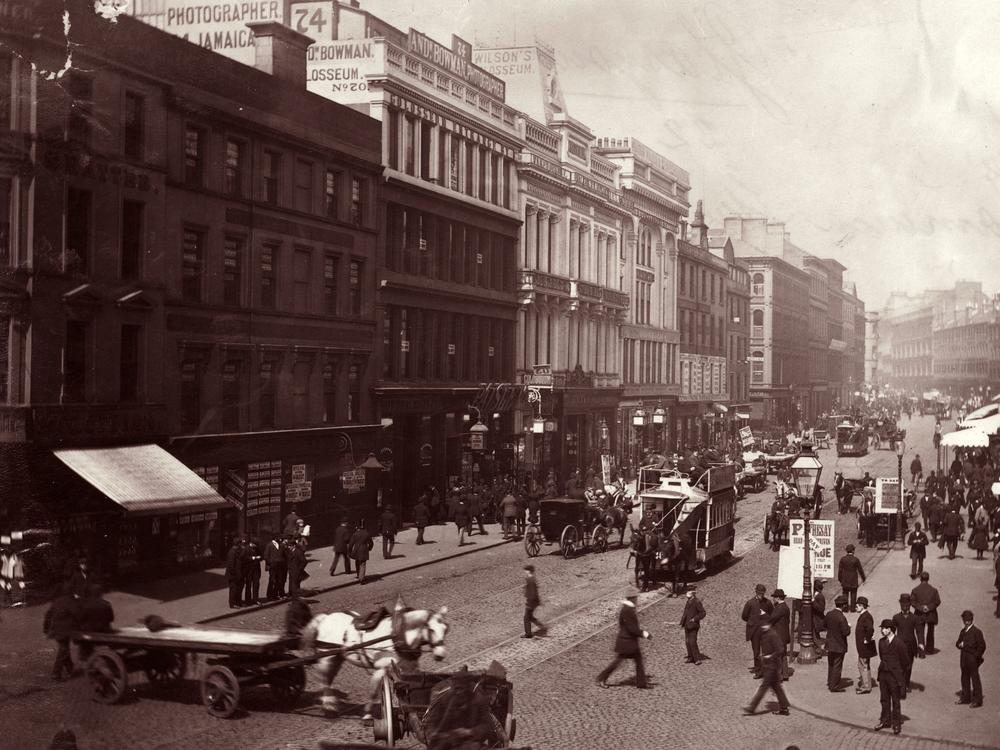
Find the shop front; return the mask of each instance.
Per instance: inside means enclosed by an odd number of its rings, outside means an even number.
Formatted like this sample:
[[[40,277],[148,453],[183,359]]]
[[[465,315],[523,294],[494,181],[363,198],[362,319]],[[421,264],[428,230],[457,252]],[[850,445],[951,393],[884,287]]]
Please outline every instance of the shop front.
[[[561,431],[562,439],[556,451],[549,451],[556,474],[563,483],[577,471],[584,477],[589,469],[600,475],[605,469],[613,472],[618,468],[611,459],[611,446],[617,443],[619,426],[617,422],[621,393],[620,389],[604,388],[600,389],[568,387],[555,391],[556,427],[555,435]]]
[[[312,544],[328,542],[341,518],[347,516],[354,524],[363,518],[372,526],[377,516],[382,470],[373,471],[365,466],[373,453],[387,461],[392,451],[384,444],[383,430],[377,425],[355,426],[172,438],[169,450],[224,499],[224,505],[213,520],[223,551],[235,536],[245,536],[263,545],[282,531],[283,520],[293,509],[310,527]],[[194,513],[181,515],[180,527],[193,527],[206,521]],[[191,528],[184,532],[192,550],[202,543]]]

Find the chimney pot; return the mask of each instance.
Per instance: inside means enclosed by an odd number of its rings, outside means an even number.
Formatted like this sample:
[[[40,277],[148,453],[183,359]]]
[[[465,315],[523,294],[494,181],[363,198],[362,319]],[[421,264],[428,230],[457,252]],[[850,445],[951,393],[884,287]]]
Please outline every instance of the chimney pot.
[[[255,67],[283,82],[291,84],[299,89],[305,89],[307,80],[306,69],[307,49],[315,40],[276,21],[254,21],[245,24],[254,33]]]

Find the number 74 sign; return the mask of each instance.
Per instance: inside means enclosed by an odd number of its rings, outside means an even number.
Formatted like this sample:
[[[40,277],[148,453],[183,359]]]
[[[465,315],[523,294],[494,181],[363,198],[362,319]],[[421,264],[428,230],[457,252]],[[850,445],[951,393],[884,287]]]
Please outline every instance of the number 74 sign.
[[[291,25],[293,29],[311,37],[317,42],[328,42],[333,40],[333,3],[328,0],[324,2],[314,2],[292,3],[291,8]]]

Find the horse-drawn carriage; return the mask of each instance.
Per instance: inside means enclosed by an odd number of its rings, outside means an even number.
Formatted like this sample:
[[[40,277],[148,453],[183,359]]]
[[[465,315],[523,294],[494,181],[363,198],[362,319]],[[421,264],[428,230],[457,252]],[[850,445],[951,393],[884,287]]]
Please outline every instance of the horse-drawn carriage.
[[[897,443],[905,440],[907,430],[899,428],[894,420],[880,420],[876,421],[871,431],[875,441],[875,449],[878,450],[884,447],[890,450],[895,451]]]
[[[760,492],[766,488],[768,471],[767,464],[764,454],[757,452],[744,452],[743,456],[744,466],[742,472],[738,472],[737,478],[745,491]]]
[[[813,445],[817,448],[823,448],[830,449],[830,431],[826,429],[816,428],[812,430],[812,439]]]
[[[374,739],[392,747],[407,734],[412,734],[419,742],[432,747],[465,747],[467,743],[478,748],[509,748],[516,734],[516,720],[513,714],[513,688],[501,666],[495,662],[486,671],[426,672],[405,672],[394,668],[387,671],[381,682],[375,705],[373,728]]]
[[[672,593],[677,593],[679,579],[690,572],[698,573],[730,556],[735,543],[735,465],[726,465],[710,469],[696,480],[677,471],[647,467],[640,470],[639,485],[640,527],[632,530],[632,556],[636,561],[635,575],[636,585],[645,589],[655,581],[672,580]]]
[[[568,559],[579,551],[592,548],[600,552],[606,551],[608,547],[608,528],[605,524],[602,510],[584,499],[566,498],[549,498],[540,501],[539,524],[528,524],[525,530],[524,539],[525,550],[531,558],[539,555],[543,544],[550,545],[558,542],[561,554]]]

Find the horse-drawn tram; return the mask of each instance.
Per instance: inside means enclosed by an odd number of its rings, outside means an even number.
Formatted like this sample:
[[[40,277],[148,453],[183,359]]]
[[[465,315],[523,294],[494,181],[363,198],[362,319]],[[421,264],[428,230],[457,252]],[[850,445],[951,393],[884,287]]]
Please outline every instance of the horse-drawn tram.
[[[735,511],[737,499],[735,488],[735,466],[728,465],[711,468],[696,479],[677,471],[645,467],[640,470],[638,489],[640,512],[639,528],[633,530],[632,551],[636,558],[636,584],[645,588],[655,580],[671,580],[674,594],[681,576],[691,572],[698,573],[731,556],[735,541]]]
[[[311,660],[298,658],[290,652],[297,647],[298,637],[281,633],[192,626],[167,627],[161,630],[151,630],[146,627],[126,626],[107,633],[81,633],[78,640],[94,649],[85,666],[95,701],[109,705],[121,701],[127,692],[130,672],[143,671],[151,686],[163,686],[180,681],[197,656],[206,657],[199,676],[202,702],[209,714],[221,718],[231,717],[239,705],[241,688],[263,684],[268,684],[274,697],[284,705],[293,705],[303,690],[306,681],[305,664]]]

